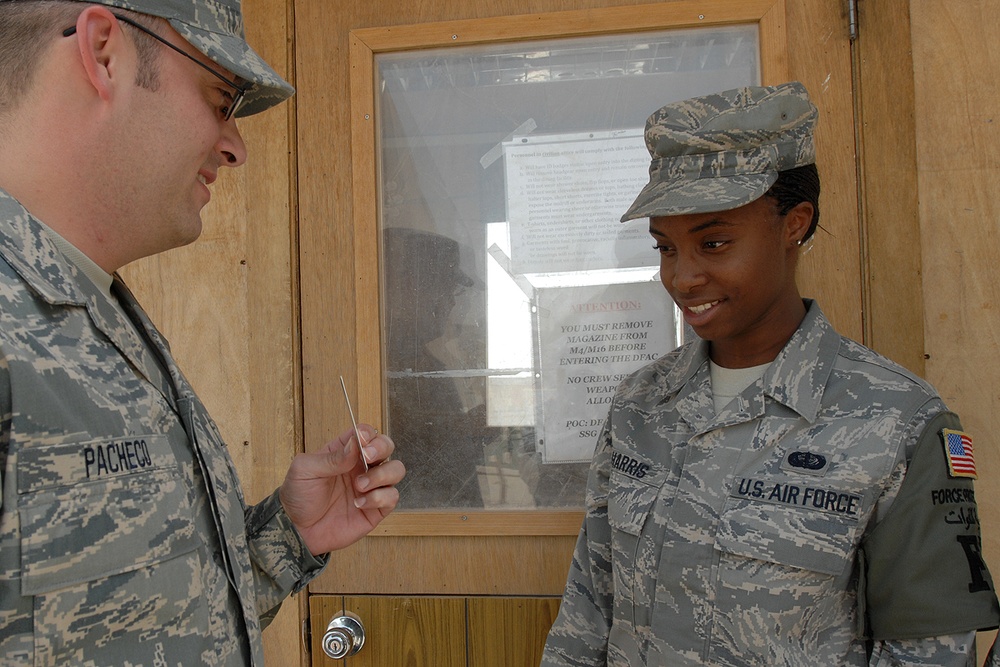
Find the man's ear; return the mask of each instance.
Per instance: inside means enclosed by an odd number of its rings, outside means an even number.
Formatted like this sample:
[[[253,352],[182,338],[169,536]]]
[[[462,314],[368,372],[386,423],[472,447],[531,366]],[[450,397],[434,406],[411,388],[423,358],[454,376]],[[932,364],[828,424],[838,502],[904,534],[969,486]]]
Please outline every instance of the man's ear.
[[[81,58],[81,63],[90,82],[100,98],[105,101],[110,99],[123,74],[123,58],[126,52],[126,42],[120,25],[109,9],[103,6],[93,5],[87,7],[78,17],[74,36]]]

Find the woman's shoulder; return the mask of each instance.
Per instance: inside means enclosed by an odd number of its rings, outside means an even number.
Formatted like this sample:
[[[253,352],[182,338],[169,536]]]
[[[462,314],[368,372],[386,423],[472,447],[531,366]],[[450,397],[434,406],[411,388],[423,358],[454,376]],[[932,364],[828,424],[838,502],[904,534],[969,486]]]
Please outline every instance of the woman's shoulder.
[[[947,409],[936,389],[928,382],[909,369],[864,345],[842,336],[842,342],[833,366],[833,371],[824,391],[826,404],[832,402],[841,405],[856,403],[869,409],[877,407],[897,412],[904,421],[920,414],[940,412]]]
[[[876,351],[836,331],[819,309],[817,305],[809,301],[812,329],[824,342],[809,350],[827,359],[832,358],[834,371],[839,375],[860,381],[885,385],[934,396],[938,396],[936,390],[916,373]]]
[[[697,347],[699,341],[690,341],[681,345],[651,362],[624,376],[619,387],[631,393],[653,391],[658,393],[669,392],[681,384],[694,373],[701,362],[699,351]]]
[[[905,381],[926,387],[933,392],[929,384],[917,374],[898,363],[862,344],[849,338],[841,336],[842,343],[839,351],[838,358],[843,361],[842,365],[848,367],[855,367],[860,371],[874,374],[899,381]]]

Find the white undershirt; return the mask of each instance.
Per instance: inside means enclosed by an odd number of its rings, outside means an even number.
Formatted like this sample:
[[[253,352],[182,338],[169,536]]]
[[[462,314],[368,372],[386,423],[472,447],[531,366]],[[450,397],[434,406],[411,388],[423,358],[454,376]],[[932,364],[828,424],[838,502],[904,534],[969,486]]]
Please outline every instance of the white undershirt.
[[[745,389],[762,377],[771,363],[746,368],[732,369],[719,366],[710,360],[710,373],[714,404],[716,413],[720,412],[728,403]]]

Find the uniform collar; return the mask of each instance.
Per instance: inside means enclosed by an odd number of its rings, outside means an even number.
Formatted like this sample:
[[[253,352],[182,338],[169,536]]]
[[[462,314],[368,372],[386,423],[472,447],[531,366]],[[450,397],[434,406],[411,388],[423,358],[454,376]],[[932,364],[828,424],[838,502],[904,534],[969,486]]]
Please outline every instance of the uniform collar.
[[[159,382],[151,353],[135,323],[129,321],[124,311],[116,305],[110,293],[105,293],[72,261],[62,252],[45,226],[8,193],[0,189],[0,255],[41,299],[53,306],[76,306],[85,308],[94,324],[130,362],[141,375],[155,384],[168,400],[172,401],[168,385]],[[152,324],[143,319],[143,326],[153,330]],[[139,309],[132,298],[131,307]]]
[[[801,324],[776,359],[764,377],[765,392],[775,400],[794,410],[811,423],[818,415],[826,387],[843,340],[825,317],[817,303],[810,299],[803,299],[808,310]]]
[[[832,327],[815,301],[804,298],[807,312],[798,328],[763,376],[763,394],[795,411],[809,422],[813,422],[818,414],[825,389],[841,344],[841,337]],[[696,387],[689,386],[688,391],[697,391],[703,384],[708,396],[698,402],[706,405],[706,420],[715,413],[708,409],[711,400],[708,373],[709,347],[706,341],[698,339],[682,347],[677,353],[676,361],[663,377],[667,395],[674,395],[703,371]],[[751,412],[763,414],[762,404]]]
[[[87,297],[80,288],[80,279],[84,277],[81,270],[61,252],[38,219],[33,216],[12,196],[0,189],[0,254],[31,288],[51,305],[86,305]]]

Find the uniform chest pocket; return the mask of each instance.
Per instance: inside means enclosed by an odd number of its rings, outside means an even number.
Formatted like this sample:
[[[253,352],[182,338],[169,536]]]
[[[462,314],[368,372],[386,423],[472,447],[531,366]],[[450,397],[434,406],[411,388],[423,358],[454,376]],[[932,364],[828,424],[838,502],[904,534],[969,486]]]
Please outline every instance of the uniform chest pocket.
[[[138,447],[110,447],[108,443],[73,444],[36,447],[19,452],[18,477],[23,595],[37,595],[81,583],[132,571],[197,549],[202,542],[195,529],[190,492],[176,464],[165,454],[159,442],[151,438]]]
[[[652,462],[637,460],[634,456],[613,452],[608,504],[608,521],[611,529],[612,567],[616,596],[625,601],[632,601],[637,594],[637,572],[650,570],[648,560],[652,555],[640,553],[640,539],[666,477],[666,469]],[[616,605],[616,614],[630,613],[631,605]]]
[[[737,481],[721,515],[715,544],[724,552],[779,565],[836,576],[845,574],[867,512],[868,503],[864,492],[827,486],[823,487],[786,480],[770,480],[766,482],[745,479]]]
[[[608,511],[608,520],[612,529],[636,537],[641,534],[646,519],[664,481],[665,471],[662,467],[650,462],[642,463],[616,452],[611,461],[624,461],[613,465],[622,466],[625,470],[613,469],[610,476]]]
[[[716,536],[718,565],[715,569],[713,619],[716,639],[709,658],[723,664],[734,664],[727,656],[740,656],[740,665],[811,665],[833,647],[849,647],[856,621],[856,584],[854,580],[855,550],[868,515],[865,493],[794,481],[770,479],[760,484],[743,482],[742,494],[734,488],[722,511]]]

